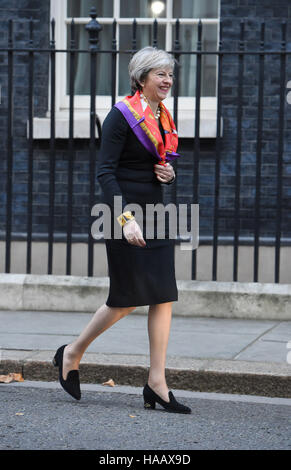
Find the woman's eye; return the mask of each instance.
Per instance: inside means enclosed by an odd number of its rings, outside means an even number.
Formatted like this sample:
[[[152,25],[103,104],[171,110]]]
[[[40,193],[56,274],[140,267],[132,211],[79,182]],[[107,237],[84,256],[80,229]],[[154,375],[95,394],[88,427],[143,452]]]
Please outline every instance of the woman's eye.
[[[167,76],[166,75],[162,73],[161,73],[159,74],[158,75],[158,76],[163,78]],[[169,75],[169,78],[172,79],[173,79],[173,75]]]

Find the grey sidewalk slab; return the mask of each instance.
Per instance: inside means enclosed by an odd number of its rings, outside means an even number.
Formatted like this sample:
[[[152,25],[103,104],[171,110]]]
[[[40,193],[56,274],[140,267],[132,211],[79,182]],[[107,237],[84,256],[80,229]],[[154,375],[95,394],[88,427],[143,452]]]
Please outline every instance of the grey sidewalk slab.
[[[168,347],[168,355],[175,356],[198,358],[239,359],[257,360],[258,349],[260,353],[260,360],[270,360],[274,362],[286,362],[286,343],[289,339],[287,331],[291,331],[291,322],[285,322],[280,330],[280,322],[261,320],[255,320],[179,317],[173,317]],[[61,312],[46,312],[0,311],[0,317],[1,330],[0,335],[0,348],[5,349],[40,350],[54,350],[60,345],[73,341],[91,319],[93,314]],[[137,315],[131,314],[121,320],[104,332],[89,346],[88,351],[107,354],[149,354],[149,347],[147,325],[147,315]],[[262,343],[264,338],[276,338],[278,341],[275,352],[270,353],[269,349],[273,343]]]
[[[80,329],[86,325],[93,315],[88,313],[64,312],[24,311],[0,311],[0,322],[2,331],[17,333],[43,333],[50,334],[64,332],[71,334],[79,334]],[[183,317],[177,317],[173,316],[172,323],[181,331],[189,331],[189,325],[192,325],[195,330],[200,332],[217,333],[218,329],[222,328],[226,334],[260,334],[273,327],[283,326],[282,330],[286,332],[286,325],[289,326],[291,335],[291,321],[249,320],[239,319],[191,317],[187,316]],[[129,324],[131,328],[137,328],[146,326],[147,319],[147,315],[140,315],[130,314],[112,327],[113,329],[117,324],[119,328],[124,328],[124,322],[127,322],[126,329]]]
[[[166,370],[170,387],[196,391],[245,394],[291,398],[291,365],[287,361],[287,345],[291,338],[291,321],[259,320],[173,316],[167,354]],[[52,365],[53,355],[59,346],[70,342],[76,338],[94,314],[70,312],[18,311],[0,311],[0,373],[22,372],[26,380],[34,380],[57,381],[58,371]],[[147,325],[147,315],[130,314],[105,331],[90,345],[82,359],[80,366],[82,383],[101,383],[112,378],[120,385],[141,386],[147,379],[149,364],[149,345]]]
[[[282,363],[286,362],[287,354],[288,353],[287,344],[285,341],[281,342],[277,341],[266,341],[259,339],[253,344],[248,346],[245,350],[238,354],[235,358],[237,360],[254,361],[252,360],[261,361],[267,361],[271,362]],[[291,372],[291,366],[290,369]]]
[[[283,322],[278,322],[278,324],[268,332],[266,333],[262,339],[262,341],[280,341],[287,342],[291,340],[291,321],[281,321]]]

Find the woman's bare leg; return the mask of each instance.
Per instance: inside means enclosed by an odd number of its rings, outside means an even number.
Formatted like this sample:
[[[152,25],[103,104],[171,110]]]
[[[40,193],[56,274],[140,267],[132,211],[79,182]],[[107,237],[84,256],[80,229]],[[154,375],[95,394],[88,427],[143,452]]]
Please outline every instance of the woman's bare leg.
[[[92,341],[112,325],[135,309],[135,307],[119,307],[121,308],[110,307],[105,304],[103,304],[96,312],[88,324],[77,339],[71,343],[67,345],[64,351],[63,362],[63,378],[66,379],[68,372],[79,368],[79,364],[84,353]]]
[[[150,351],[150,367],[148,381],[148,385],[163,399],[168,402],[169,401],[168,394],[168,388],[166,382],[165,372],[166,360],[166,355],[170,330],[172,314],[172,302],[150,305],[148,315],[148,328]]]

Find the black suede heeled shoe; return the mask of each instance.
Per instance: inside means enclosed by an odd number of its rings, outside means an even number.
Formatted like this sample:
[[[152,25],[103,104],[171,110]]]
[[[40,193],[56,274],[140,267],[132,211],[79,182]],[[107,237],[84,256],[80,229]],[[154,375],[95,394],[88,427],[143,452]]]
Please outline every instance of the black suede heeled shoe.
[[[52,362],[55,367],[59,367],[59,381],[64,390],[77,400],[80,400],[81,396],[80,384],[79,377],[79,370],[73,370],[69,371],[66,380],[63,379],[62,371],[63,367],[63,360],[64,348],[68,345],[62,345],[57,351],[54,357]]]
[[[172,392],[170,390],[168,394],[169,396],[170,402],[165,401],[150,388],[148,384],[146,384],[143,389],[144,403],[144,408],[151,409],[155,409],[156,402],[163,406],[167,412],[190,414],[192,411],[190,408],[177,402]]]

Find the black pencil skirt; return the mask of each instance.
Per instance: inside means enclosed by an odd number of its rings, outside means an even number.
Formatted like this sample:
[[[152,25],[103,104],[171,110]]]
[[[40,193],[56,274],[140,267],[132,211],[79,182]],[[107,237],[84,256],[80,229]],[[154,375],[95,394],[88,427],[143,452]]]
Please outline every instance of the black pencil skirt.
[[[143,220],[143,235],[146,242],[146,247],[139,247],[128,243],[123,234],[121,239],[105,239],[108,264],[108,271],[110,282],[109,294],[105,305],[113,307],[131,307],[151,305],[178,300],[178,294],[175,275],[175,240],[168,237],[169,229],[165,226],[165,238],[159,239],[156,233],[154,238],[147,239],[145,235],[146,216]],[[163,203],[161,185],[148,183],[126,182],[120,181],[119,183],[127,201],[139,203],[144,209],[145,216],[145,203]]]
[[[152,239],[150,247],[137,247],[121,240],[106,240],[106,247],[108,263],[108,270],[110,281],[109,295],[105,304],[112,307],[132,307],[146,305],[151,305],[165,302],[176,301],[178,297],[175,275],[174,258],[174,240],[155,240],[157,244]]]

